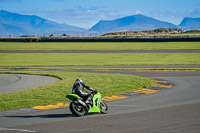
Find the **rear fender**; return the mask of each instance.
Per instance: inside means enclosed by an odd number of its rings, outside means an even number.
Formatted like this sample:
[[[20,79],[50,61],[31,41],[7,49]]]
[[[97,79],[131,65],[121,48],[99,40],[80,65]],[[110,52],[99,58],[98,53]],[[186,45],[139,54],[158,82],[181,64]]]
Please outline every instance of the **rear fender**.
[[[71,100],[74,100],[78,98],[79,96],[76,94],[67,94],[66,97]]]

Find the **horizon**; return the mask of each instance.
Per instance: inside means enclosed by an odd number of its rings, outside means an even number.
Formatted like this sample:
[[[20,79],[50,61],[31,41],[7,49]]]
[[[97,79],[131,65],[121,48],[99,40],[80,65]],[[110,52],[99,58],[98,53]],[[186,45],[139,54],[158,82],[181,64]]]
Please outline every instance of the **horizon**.
[[[107,1],[97,0],[44,0],[33,0],[35,1],[29,0],[0,0],[0,10],[4,10],[9,12],[16,13],[24,15],[35,15],[58,23],[62,23],[83,28],[88,29],[90,28],[101,20],[112,20],[128,16],[136,15],[137,14],[141,14],[145,16],[154,18],[161,21],[165,21],[176,25],[180,24],[184,17],[196,18],[200,17],[200,1],[194,0],[191,2],[187,0],[173,0],[163,1],[151,0],[150,4],[148,0],[143,0],[139,1],[133,0],[125,0],[121,1],[111,0]]]
[[[0,11],[4,11],[7,12],[21,15],[34,16],[40,17],[40,18],[48,20],[48,19],[42,17],[34,14],[29,15],[25,14],[17,13],[4,10],[0,10]],[[119,17],[121,18],[115,18],[118,19],[131,16],[141,15],[146,17],[150,17],[143,14],[132,14],[134,15],[125,16]],[[179,24],[173,24],[178,26],[181,22],[182,22],[184,18],[195,18],[193,17],[184,17]],[[75,26],[77,27],[82,28],[88,30],[92,27],[88,28],[84,28],[79,26]],[[101,20],[96,23],[96,24],[101,21],[109,21],[109,20]],[[67,23],[61,23],[54,21],[55,22],[59,24],[65,24]],[[66,24],[72,26],[73,26],[75,25]],[[163,20],[155,19],[157,20],[161,21]],[[167,21],[162,21],[165,22],[169,22]],[[50,20],[48,21],[52,21],[54,20]],[[110,22],[111,21],[113,20],[110,20]],[[156,18],[152,18],[154,19]]]

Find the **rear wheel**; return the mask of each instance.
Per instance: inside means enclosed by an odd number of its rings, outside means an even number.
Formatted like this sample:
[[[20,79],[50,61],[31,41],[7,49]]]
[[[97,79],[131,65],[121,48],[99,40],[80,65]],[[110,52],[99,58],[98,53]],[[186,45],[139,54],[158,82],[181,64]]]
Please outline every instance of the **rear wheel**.
[[[79,117],[84,115],[85,113],[85,108],[77,103],[73,102],[71,102],[70,105],[70,110],[72,113],[74,115]]]
[[[100,105],[100,109],[101,113],[105,114],[108,113],[108,108],[107,104],[102,101],[101,101]]]

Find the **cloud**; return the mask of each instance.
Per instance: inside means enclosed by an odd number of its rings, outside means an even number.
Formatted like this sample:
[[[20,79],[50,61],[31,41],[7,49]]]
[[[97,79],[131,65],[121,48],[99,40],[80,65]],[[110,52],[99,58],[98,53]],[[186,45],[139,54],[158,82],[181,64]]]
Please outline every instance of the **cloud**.
[[[118,18],[136,14],[143,14],[143,12],[138,10],[133,10],[124,12],[118,11],[120,10],[108,8],[104,6],[95,7],[90,7],[86,8],[86,7],[77,6],[72,9],[47,9],[27,10],[15,11],[18,13],[29,15],[36,15],[44,18],[50,20],[55,21],[59,23],[64,23],[68,24],[85,28],[90,28],[101,20],[109,20],[118,19]]]
[[[134,12],[136,13],[134,14],[143,14],[143,12],[138,10]]]
[[[152,17],[153,17],[160,20],[165,21],[167,21],[178,25],[182,21],[184,17],[189,17],[196,18],[200,17],[200,8],[198,9],[190,9],[183,11],[175,10],[163,11],[159,11],[153,10],[155,11],[151,11],[146,15]]]
[[[23,14],[32,15],[36,15],[44,18],[50,20],[55,21],[59,23],[64,23],[68,24],[85,28],[90,28],[101,20],[111,20],[116,19],[127,16],[138,14],[143,14],[146,16],[152,17],[162,21],[166,21],[175,24],[180,24],[180,23],[184,17],[200,17],[200,9],[189,9],[184,11],[174,10],[167,10],[165,11],[155,10],[147,12],[143,12],[142,10],[137,10],[121,11],[117,9],[112,9],[105,6],[88,7],[76,6],[76,7],[69,9],[44,9],[30,10],[32,9],[27,10],[15,11],[15,12]]]
[[[93,7],[87,8],[78,6],[72,9],[47,9],[29,10],[25,10],[17,11],[15,12],[29,15],[35,15],[51,20],[61,23],[65,23],[68,24],[82,27],[87,28],[89,28],[101,20],[114,19],[124,16],[128,15],[126,13],[126,15],[122,13],[115,9],[110,9],[103,7]]]

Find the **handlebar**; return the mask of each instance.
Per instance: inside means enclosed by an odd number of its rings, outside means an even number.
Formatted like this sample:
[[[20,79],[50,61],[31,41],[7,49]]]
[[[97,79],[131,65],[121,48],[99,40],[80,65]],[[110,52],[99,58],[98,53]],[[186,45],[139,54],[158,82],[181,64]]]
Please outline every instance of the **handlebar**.
[[[99,91],[95,90],[91,92],[94,94],[99,93],[97,92]]]

